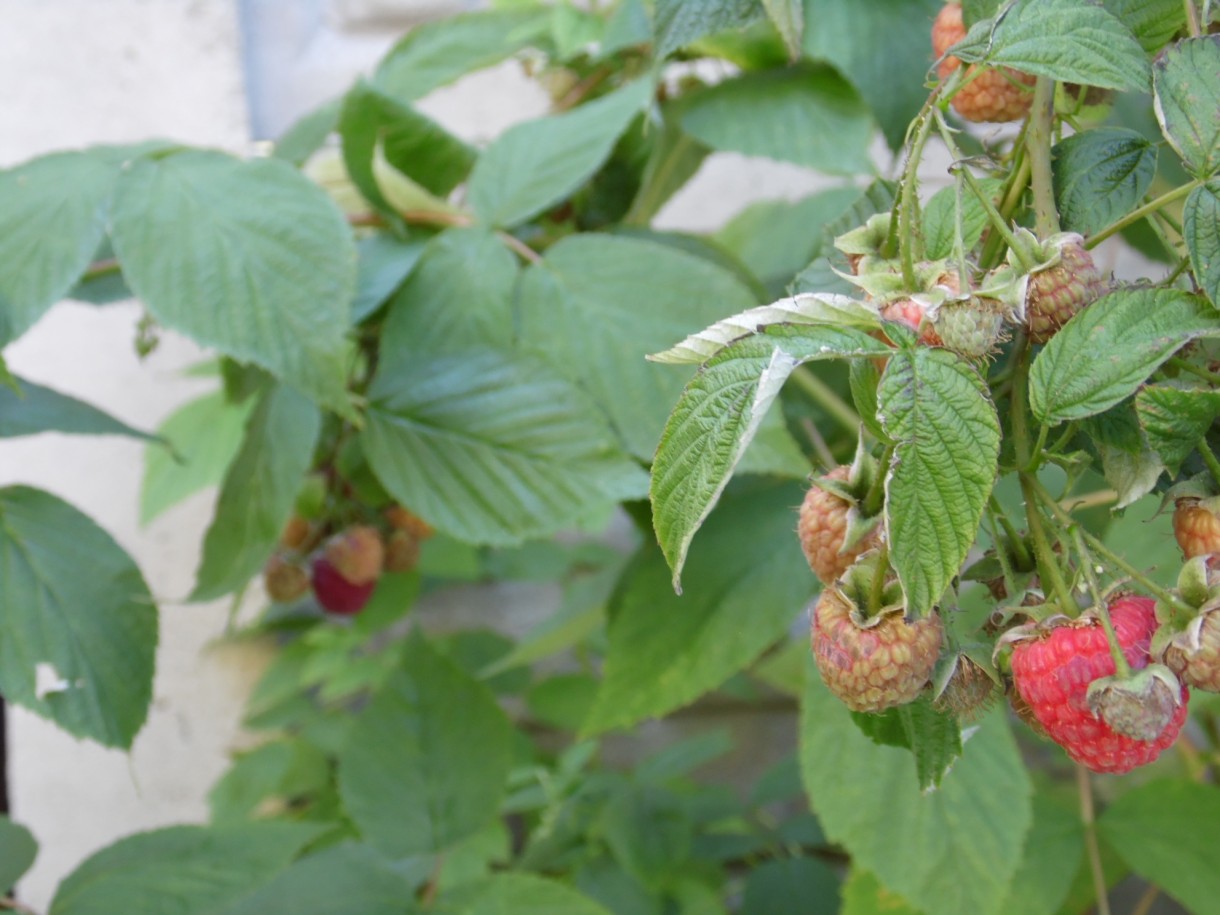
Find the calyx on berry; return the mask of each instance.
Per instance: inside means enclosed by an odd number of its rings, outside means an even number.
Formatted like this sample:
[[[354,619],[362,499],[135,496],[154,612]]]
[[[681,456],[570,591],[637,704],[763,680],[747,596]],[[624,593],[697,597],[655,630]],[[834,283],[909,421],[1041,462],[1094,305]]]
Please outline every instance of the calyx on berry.
[[[1180,602],[1177,606],[1164,601],[1157,601],[1156,612],[1160,625],[1152,639],[1150,651],[1153,658],[1162,662],[1188,686],[1210,692],[1220,692],[1220,572],[1211,568],[1211,556],[1201,555],[1186,562],[1180,572],[1175,593]]]
[[[1182,701],[1182,688],[1178,679],[1169,668],[1161,664],[1150,665],[1127,676],[1114,675],[1095,680],[1088,687],[1086,698],[1090,710],[1108,724],[1115,732],[1142,741],[1155,741],[1170,723]]]
[[[877,483],[880,470],[861,439],[852,465],[836,467],[828,473],[813,479],[799,510],[798,533],[802,549],[811,568],[824,584],[831,584],[839,578],[858,556],[879,543],[881,535],[881,514],[865,515],[863,508],[867,496]]]
[[[1023,264],[1034,265],[1020,280],[1022,284],[1021,305],[1017,316],[1026,322],[1031,342],[1044,344],[1072,317],[1108,291],[1111,284],[1097,268],[1080,235],[1068,232],[1058,233],[1040,241],[1028,229],[1018,228],[1014,233],[1017,244],[1007,252],[1008,262],[1020,274]]]

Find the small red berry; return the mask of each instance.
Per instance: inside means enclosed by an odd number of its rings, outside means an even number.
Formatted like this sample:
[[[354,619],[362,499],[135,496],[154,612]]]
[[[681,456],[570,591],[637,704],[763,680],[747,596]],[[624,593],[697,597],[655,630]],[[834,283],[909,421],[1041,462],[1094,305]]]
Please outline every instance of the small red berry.
[[[329,612],[342,615],[353,615],[362,610],[370,599],[376,586],[375,580],[364,583],[354,583],[348,579],[323,555],[315,558],[312,565],[312,584],[315,596],[321,606]]]
[[[1153,740],[1138,739],[1118,733],[1090,709],[1088,699],[1090,683],[1115,674],[1115,667],[1100,620],[1084,616],[1016,642],[1010,659],[1016,688],[1024,704],[1052,740],[1061,745],[1072,759],[1097,772],[1122,773],[1155,760],[1176,739],[1186,717],[1187,690],[1182,688],[1181,699],[1168,723]],[[1139,671],[1149,665],[1149,646],[1157,624],[1153,599],[1126,595],[1113,601],[1108,608],[1124,655],[1132,668]]]
[[[862,626],[853,619],[852,605],[836,588],[827,588],[814,609],[811,645],[821,676],[827,687],[853,711],[877,712],[913,701],[928,683],[937,660],[943,639],[943,625],[937,613],[909,623],[900,610],[875,617]]]
[[[1201,556],[1220,552],[1220,516],[1200,500],[1195,498],[1180,498],[1176,502],[1173,520],[1174,534],[1186,560]]]
[[[932,320],[928,319],[926,307],[912,298],[902,298],[888,303],[879,311],[884,320],[902,324],[919,334],[919,343],[928,346],[941,346],[943,342]]]
[[[879,529],[875,528],[850,548],[844,549],[851,504],[841,497],[814,484],[807,492],[799,511],[798,533],[803,551],[811,568],[823,583],[828,585],[836,581],[861,554],[878,544]],[[831,471],[821,479],[833,481],[846,481],[850,473],[849,466],[840,466]]]
[[[1005,122],[1018,120],[1027,114],[1032,104],[1031,88],[1037,80],[1034,76],[1006,68],[983,68],[971,81],[954,95],[951,105],[964,120],[976,122]],[[967,32],[962,17],[960,3],[950,2],[940,11],[931,30],[934,57],[941,58],[947,49],[964,38]],[[961,63],[957,57],[947,56],[938,65],[938,74],[942,80],[959,67]],[[978,65],[970,65],[967,74],[975,73]]]

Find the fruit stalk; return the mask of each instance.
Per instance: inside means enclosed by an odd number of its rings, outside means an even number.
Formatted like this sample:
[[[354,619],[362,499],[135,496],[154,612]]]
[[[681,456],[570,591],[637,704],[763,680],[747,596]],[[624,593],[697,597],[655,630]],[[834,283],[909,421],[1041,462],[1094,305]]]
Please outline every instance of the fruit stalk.
[[[1095,825],[1095,812],[1090,773],[1087,768],[1080,763],[1076,763],[1077,782],[1080,801],[1080,814],[1095,892],[1097,915],[1111,915],[1106,882]]]
[[[1169,204],[1187,196],[1203,182],[1197,179],[1170,191],[1139,207],[1093,235],[1086,240],[1085,247],[1091,249],[1118,232],[1165,207]]]
[[[1093,567],[1093,558],[1082,538],[1079,524],[1071,529],[1078,557],[1094,603],[1094,609],[1101,623],[1118,676],[1125,678],[1131,676],[1131,668],[1126,658],[1116,632],[1105,600],[1099,587]]]

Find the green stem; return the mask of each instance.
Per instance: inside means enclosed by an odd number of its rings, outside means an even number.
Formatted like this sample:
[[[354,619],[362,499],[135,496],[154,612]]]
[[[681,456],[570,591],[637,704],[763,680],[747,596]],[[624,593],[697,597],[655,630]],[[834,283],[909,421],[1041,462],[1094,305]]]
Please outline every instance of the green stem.
[[[1097,554],[1108,563],[1118,568],[1156,598],[1171,606],[1174,610],[1193,616],[1196,608],[1190,607],[1170,591],[1162,587],[1111,549],[1102,540],[1080,527],[1080,534],[1093,552]],[[1076,527],[1076,522],[1063,508],[1036,478],[1031,477],[1031,487],[1036,495],[1064,527]]]
[[[791,378],[809,400],[824,410],[845,429],[854,435],[858,434],[861,424],[860,416],[825,382],[805,366],[800,366],[792,373]]]
[[[1018,156],[1016,168],[1011,177],[1008,188],[999,208],[1005,224],[1010,222],[1029,183],[1031,171],[1030,159],[1022,147],[1016,151]],[[1003,251],[1003,235],[993,234],[988,237],[980,259],[980,268],[987,270],[999,265]]]
[[[1083,765],[1076,763],[1078,789],[1080,801],[1080,814],[1096,898],[1097,915],[1111,915],[1108,898],[1108,893],[1096,830],[1094,804],[1090,776],[1088,771]]]
[[[1131,673],[1130,666],[1124,654],[1116,632],[1105,600],[1097,581],[1093,566],[1094,560],[1083,539],[1079,524],[1071,529],[1081,567],[1094,602],[1094,610],[1100,621],[1104,630],[1117,675],[1124,678],[1129,677]]]
[[[1216,484],[1220,487],[1220,462],[1212,450],[1207,441],[1206,436],[1202,436],[1199,440],[1196,447],[1207,468]]]
[[[1192,38],[1198,38],[1202,36],[1201,26],[1194,0],[1183,0],[1188,31]]]
[[[1201,180],[1197,179],[1170,191],[1132,211],[1114,223],[1090,237],[1085,243],[1086,248],[1093,248],[1106,239],[1169,204],[1189,195],[1194,189],[1202,184]]]
[[[898,243],[904,281],[908,289],[916,289],[916,277],[914,267],[917,238],[913,223],[918,211],[918,191],[917,171],[933,120],[932,113],[928,111],[919,124],[910,151],[903,178],[898,225],[899,236]]]
[[[1167,361],[1167,365],[1196,376],[1215,384],[1220,384],[1220,373],[1213,372],[1179,357],[1173,357]]]
[[[990,498],[990,507],[993,514],[1002,526],[1009,541],[1009,546],[1017,561],[1018,567],[1023,571],[1030,571],[1033,567],[1033,560],[1023,538],[1019,534],[994,494]]]
[[[1048,582],[1063,613],[1075,616],[1076,603],[1060,570],[1044,528],[1041,513],[1037,506],[1036,489],[1038,482],[1034,474],[1020,469],[1018,476],[1025,503],[1027,522],[1034,547],[1036,561],[1044,592]],[[1020,331],[1014,350],[1015,367],[1012,390],[1011,409],[1014,444],[1018,468],[1030,467],[1030,441],[1026,400],[1029,367],[1028,352],[1028,337]]]
[[[1044,527],[1033,484],[1037,482],[1035,477],[1030,473],[1022,472],[1018,475],[1026,507],[1026,513],[1035,552],[1039,574],[1044,586],[1049,581],[1052,592],[1063,613],[1072,616],[1076,615],[1077,605],[1058,565]]]
[[[879,471],[863,501],[862,508],[865,517],[873,517],[881,510],[884,500],[884,484],[894,452],[895,446],[891,444],[887,445],[879,462]]]
[[[1055,80],[1040,75],[1036,82],[1026,138],[1026,150],[1031,164],[1031,182],[1034,198],[1035,222],[1038,236],[1043,239],[1058,232],[1060,228],[1054,197],[1051,159],[1052,131],[1054,108]]]

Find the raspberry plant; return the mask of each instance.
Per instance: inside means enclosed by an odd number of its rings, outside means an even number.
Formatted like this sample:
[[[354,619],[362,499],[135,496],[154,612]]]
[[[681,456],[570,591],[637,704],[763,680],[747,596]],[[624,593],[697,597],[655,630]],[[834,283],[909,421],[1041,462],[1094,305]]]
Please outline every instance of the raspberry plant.
[[[623,915],[708,912],[999,913],[1146,910],[1160,894],[1195,912],[1213,911],[1220,884],[1210,857],[1220,838],[1217,580],[1220,382],[1220,36],[1209,0],[623,0],[586,6],[517,0],[417,28],[365,78],[251,160],[162,141],[51,154],[0,174],[0,343],[16,341],[58,300],[140,300],[137,348],[173,331],[212,349],[215,388],[148,433],[0,367],[0,434],[120,434],[148,441],[145,519],[206,486],[220,487],[190,600],[233,599],[235,637],[274,635],[280,650],[249,702],[247,725],[266,734],[212,790],[210,823],[138,833],[99,851],[62,880],[51,913],[117,912],[138,898],[148,911]],[[130,748],[151,702],[158,610],[137,566],[97,523],[49,492],[0,488],[0,692],[84,739]],[[757,202],[710,236],[667,231],[657,216],[714,153],[770,157],[826,175],[828,187],[801,199]],[[514,58],[551,93],[554,110],[475,148],[418,110],[418,99],[472,71]],[[523,635],[505,635],[493,594],[532,582],[561,595],[558,610]],[[15,884],[36,857],[31,832],[0,818],[0,889]],[[1120,235],[1158,266],[1140,282],[1110,276],[1103,242]],[[688,737],[610,765],[635,728],[657,717]],[[733,737],[698,729],[694,703],[745,719]],[[700,766],[726,754],[750,782],[730,790]],[[468,605],[472,626],[438,619],[437,605]],[[944,188],[928,186],[938,160],[951,163]]]

